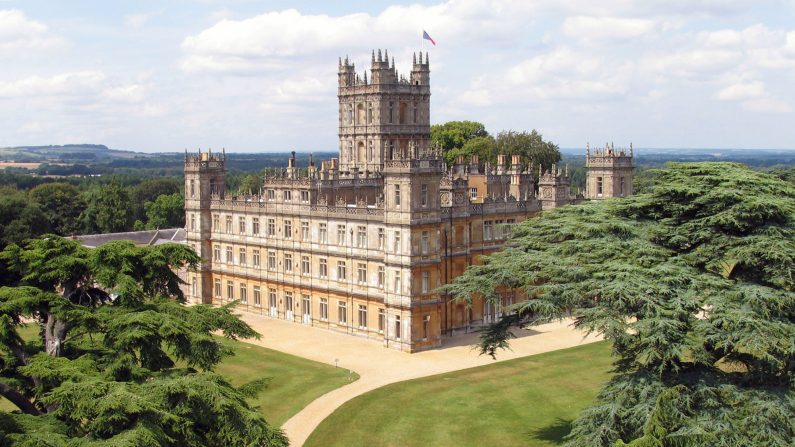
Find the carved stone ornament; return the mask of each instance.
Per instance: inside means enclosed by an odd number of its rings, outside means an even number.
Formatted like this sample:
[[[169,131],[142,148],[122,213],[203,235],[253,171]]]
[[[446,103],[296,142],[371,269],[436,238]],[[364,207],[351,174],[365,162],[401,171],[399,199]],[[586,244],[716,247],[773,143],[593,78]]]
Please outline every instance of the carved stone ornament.
[[[542,187],[542,197],[547,198],[551,198],[553,197],[553,193],[552,188],[548,187],[544,187],[543,189]]]
[[[327,199],[325,194],[320,194],[322,195],[319,195],[317,202],[320,205],[327,205]]]
[[[456,205],[460,205],[464,203],[465,201],[465,197],[463,193],[459,192],[457,192],[454,197],[455,203]]]
[[[441,204],[444,206],[449,206],[450,204],[450,193],[448,192],[442,192],[441,195]]]
[[[343,207],[347,205],[346,200],[344,196],[337,196],[336,203],[337,206],[343,206]]]

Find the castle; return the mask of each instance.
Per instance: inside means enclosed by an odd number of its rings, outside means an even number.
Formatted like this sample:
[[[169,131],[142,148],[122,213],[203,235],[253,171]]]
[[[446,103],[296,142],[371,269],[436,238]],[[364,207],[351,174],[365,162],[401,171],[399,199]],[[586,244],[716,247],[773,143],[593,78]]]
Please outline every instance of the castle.
[[[293,156],[281,172],[266,177],[259,193],[229,197],[225,190],[225,153],[201,152],[185,156],[185,200],[187,241],[202,256],[200,270],[189,274],[188,298],[194,302],[223,304],[237,299],[241,305],[277,318],[379,340],[386,346],[410,352],[441,346],[442,339],[497,320],[516,297],[505,293],[501,303],[476,302],[469,307],[434,290],[451,281],[482,256],[500,249],[510,234],[510,226],[546,210],[585,199],[571,196],[567,172],[556,167],[539,173],[517,155],[499,155],[495,166],[479,162],[477,155],[447,167],[438,151],[430,145],[430,66],[427,53],[414,58],[409,76],[400,75],[386,53],[373,52],[370,70],[360,77],[347,57],[339,60],[338,79],[339,117],[339,157],[299,169]],[[632,194],[632,154],[608,146],[587,156],[588,181],[585,198],[597,199]]]

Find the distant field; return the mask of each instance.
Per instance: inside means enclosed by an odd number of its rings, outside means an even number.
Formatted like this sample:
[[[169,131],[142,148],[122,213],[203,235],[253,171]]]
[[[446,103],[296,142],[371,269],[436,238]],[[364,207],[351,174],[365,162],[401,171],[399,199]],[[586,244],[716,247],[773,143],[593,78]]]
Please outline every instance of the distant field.
[[[570,424],[586,406],[592,403],[599,389],[610,377],[610,345],[605,341],[582,346],[394,384],[371,391],[346,403],[321,423],[308,439],[305,446],[389,447],[436,446],[553,446],[562,444],[562,439],[570,430]]]
[[[349,383],[348,370],[308,360],[246,343],[223,339],[223,343],[234,347],[235,355],[226,359],[218,366],[216,371],[228,377],[231,383],[236,386],[261,378],[272,378],[269,386],[250,402],[259,408],[268,422],[278,427],[309,403],[318,397],[334,389]],[[22,331],[23,338],[30,340],[37,336],[38,330],[35,326],[30,325]],[[0,411],[11,411],[17,409],[14,405],[0,397]],[[358,379],[358,375],[354,374],[352,380]]]
[[[0,169],[10,167],[17,168],[36,169],[43,163],[39,162],[16,162],[0,161]],[[62,163],[48,162],[49,165],[65,166],[69,166],[69,163]]]

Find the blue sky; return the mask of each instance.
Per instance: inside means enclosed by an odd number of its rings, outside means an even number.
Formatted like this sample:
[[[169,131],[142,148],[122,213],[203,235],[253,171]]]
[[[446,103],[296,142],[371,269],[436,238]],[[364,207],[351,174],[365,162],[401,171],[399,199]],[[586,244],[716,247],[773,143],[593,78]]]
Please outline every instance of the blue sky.
[[[213,147],[235,151],[336,150],[336,58],[349,54],[361,72],[368,67],[372,48],[388,49],[400,71],[406,71],[413,51],[420,50],[422,29],[426,29],[439,45],[430,48],[433,123],[465,118],[483,122],[489,131],[537,129],[562,147],[578,147],[610,141],[644,147],[795,148],[795,0],[600,0],[445,1],[400,3],[372,1],[322,2],[178,0],[133,2],[0,0],[0,146],[88,142],[141,151],[169,151]]]

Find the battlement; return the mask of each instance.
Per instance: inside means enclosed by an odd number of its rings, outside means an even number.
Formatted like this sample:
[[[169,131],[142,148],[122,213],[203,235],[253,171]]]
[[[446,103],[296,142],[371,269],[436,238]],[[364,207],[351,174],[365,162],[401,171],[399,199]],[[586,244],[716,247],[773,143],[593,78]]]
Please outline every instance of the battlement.
[[[632,168],[634,155],[632,143],[630,143],[629,148],[620,148],[616,149],[613,144],[606,144],[603,148],[598,148],[592,151],[589,145],[586,146],[586,167],[621,167]]]
[[[213,153],[211,149],[206,152],[198,151],[198,153],[192,154],[185,151],[185,156],[184,160],[185,166],[185,172],[203,172],[220,170],[224,170],[225,161],[226,157],[224,148],[221,153]]]
[[[418,60],[417,53],[413,54],[412,68],[409,76],[398,73],[395,67],[394,57],[390,60],[387,49],[383,52],[379,49],[372,51],[370,73],[369,78],[366,69],[360,76],[356,71],[355,64],[351,62],[347,56],[343,59],[339,58],[338,74],[339,88],[346,87],[377,85],[427,85],[429,81],[429,59],[427,51],[424,59],[421,51]]]

